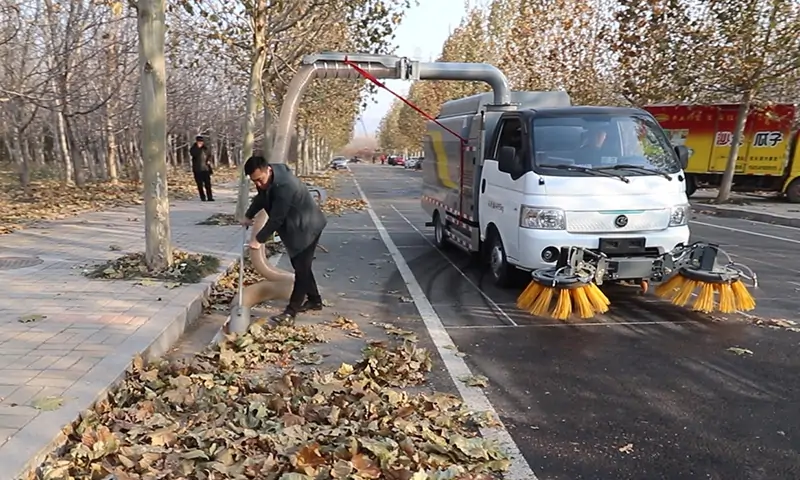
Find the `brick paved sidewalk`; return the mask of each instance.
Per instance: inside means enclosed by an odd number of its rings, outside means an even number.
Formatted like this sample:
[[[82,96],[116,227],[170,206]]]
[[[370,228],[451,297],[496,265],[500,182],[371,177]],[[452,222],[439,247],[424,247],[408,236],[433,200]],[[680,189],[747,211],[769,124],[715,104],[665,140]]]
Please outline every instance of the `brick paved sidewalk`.
[[[201,314],[203,298],[214,278],[198,284],[169,289],[160,286],[137,286],[134,281],[113,281],[91,280],[81,274],[81,265],[109,260],[126,253],[144,250],[143,206],[107,212],[89,213],[72,219],[44,224],[0,237],[0,257],[32,258],[37,264],[26,268],[0,269],[0,457],[0,480],[16,478],[27,466],[37,464],[58,438],[61,428],[72,421],[122,375],[137,352],[160,357],[183,332],[187,322],[191,323]],[[171,203],[172,245],[183,250],[211,254],[220,258],[223,270],[236,260],[241,250],[241,230],[237,227],[195,225],[214,213],[233,213],[235,193],[232,189],[216,188],[217,202],[179,201]],[[36,409],[46,397],[63,398],[63,406],[54,410]],[[110,251],[111,244],[121,247],[121,251]]]

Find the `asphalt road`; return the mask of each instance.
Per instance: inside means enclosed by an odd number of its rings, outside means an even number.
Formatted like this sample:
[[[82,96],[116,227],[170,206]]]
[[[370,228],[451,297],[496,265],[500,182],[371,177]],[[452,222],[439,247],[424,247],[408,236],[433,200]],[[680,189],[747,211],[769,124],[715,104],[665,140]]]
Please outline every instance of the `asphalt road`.
[[[484,279],[480,268],[458,251],[443,253],[432,247],[432,230],[423,226],[428,219],[420,207],[421,174],[400,168],[376,165],[352,165],[352,171],[378,219],[403,258],[426,300],[408,304],[394,300],[407,283],[398,271],[373,285],[374,295],[394,303],[383,313],[409,319],[431,306],[473,374],[487,376],[490,385],[483,390],[533,472],[542,479],[800,479],[800,332],[754,325],[755,319],[794,319],[800,307],[800,256],[800,230],[739,220],[697,215],[691,225],[694,238],[721,244],[736,260],[750,265],[759,275],[761,288],[754,293],[759,304],[753,316],[721,320],[677,308],[649,296],[641,297],[624,290],[611,293],[612,312],[590,321],[571,325],[529,316],[513,306],[520,290],[499,290]],[[452,373],[440,372],[436,381],[452,391]],[[359,237],[380,238],[365,225]],[[736,354],[730,347],[749,349],[753,354]]]

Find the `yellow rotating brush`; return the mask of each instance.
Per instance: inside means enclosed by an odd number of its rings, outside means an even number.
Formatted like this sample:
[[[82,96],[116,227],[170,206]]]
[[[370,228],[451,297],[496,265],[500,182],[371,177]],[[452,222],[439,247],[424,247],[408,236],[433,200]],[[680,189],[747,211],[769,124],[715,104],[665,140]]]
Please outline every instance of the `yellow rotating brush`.
[[[595,283],[572,276],[560,276],[556,269],[533,271],[531,282],[517,299],[517,307],[536,316],[547,316],[560,320],[567,320],[575,312],[581,318],[589,318],[608,311],[610,302]]]
[[[737,269],[732,267],[733,263],[721,266],[716,263],[717,256],[721,251],[716,245],[706,244],[696,244],[692,249],[689,265],[678,268],[675,274],[655,289],[656,296],[666,299],[678,306],[686,306],[694,295],[696,295],[691,308],[696,311],[707,313],[718,311],[722,313],[733,313],[737,311],[747,311],[755,309],[754,299],[741,279],[741,272]],[[753,276],[755,284],[755,274]]]

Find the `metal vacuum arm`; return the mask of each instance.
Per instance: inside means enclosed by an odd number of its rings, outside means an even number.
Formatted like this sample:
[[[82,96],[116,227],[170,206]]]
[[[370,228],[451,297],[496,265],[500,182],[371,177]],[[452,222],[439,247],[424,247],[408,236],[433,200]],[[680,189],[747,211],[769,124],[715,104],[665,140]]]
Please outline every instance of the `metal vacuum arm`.
[[[296,120],[299,101],[308,85],[315,78],[359,79],[361,74],[345,63],[345,58],[378,79],[482,81],[490,85],[493,90],[495,105],[510,105],[510,90],[507,79],[501,71],[492,65],[479,63],[431,62],[417,62],[398,56],[341,53],[320,53],[304,57],[300,68],[290,84],[283,100],[276,132],[272,156],[272,161],[276,163],[286,163],[291,130]]]

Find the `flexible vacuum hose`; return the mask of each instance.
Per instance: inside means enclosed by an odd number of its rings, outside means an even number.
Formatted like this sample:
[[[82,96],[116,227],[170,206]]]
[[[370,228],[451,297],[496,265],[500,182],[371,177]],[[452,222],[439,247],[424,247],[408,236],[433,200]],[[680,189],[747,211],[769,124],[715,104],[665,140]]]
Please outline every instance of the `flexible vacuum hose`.
[[[292,291],[294,279],[294,274],[270,265],[266,257],[265,248],[250,251],[250,259],[254,268],[265,280],[245,287],[243,291],[243,307],[248,309],[262,302],[272,300],[288,300]],[[254,218],[250,239],[254,240],[257,234],[266,224],[268,216],[262,209]]]

